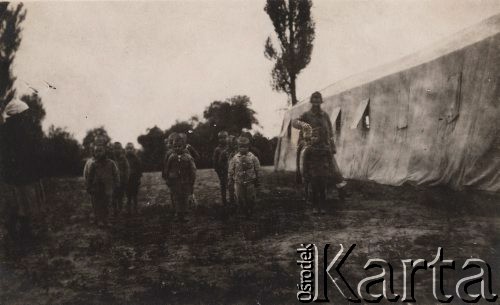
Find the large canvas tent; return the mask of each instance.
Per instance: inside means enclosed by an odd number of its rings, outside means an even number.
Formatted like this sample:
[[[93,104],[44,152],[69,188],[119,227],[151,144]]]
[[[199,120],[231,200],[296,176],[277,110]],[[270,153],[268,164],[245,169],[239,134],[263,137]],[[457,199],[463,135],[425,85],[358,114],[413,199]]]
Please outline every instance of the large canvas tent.
[[[465,30],[430,48],[370,71],[349,78],[334,84],[322,91],[324,100],[323,109],[331,116],[337,148],[336,158],[345,177],[353,179],[370,180],[385,184],[398,185],[407,182],[429,185],[447,185],[456,189],[469,188],[500,192],[500,84],[500,15],[496,15],[475,26]],[[287,110],[285,114],[275,156],[275,166],[277,170],[295,170],[298,130],[291,127],[291,121],[309,109],[310,105],[306,100]]]

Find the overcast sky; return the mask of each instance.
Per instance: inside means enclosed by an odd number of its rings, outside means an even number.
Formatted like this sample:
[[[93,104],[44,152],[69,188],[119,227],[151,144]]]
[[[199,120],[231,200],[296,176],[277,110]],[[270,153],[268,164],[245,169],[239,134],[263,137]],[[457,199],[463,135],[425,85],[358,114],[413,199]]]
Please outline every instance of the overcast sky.
[[[264,134],[268,136],[277,135],[287,99],[285,94],[273,92],[270,86],[270,72],[273,64],[263,56],[263,45],[268,35],[273,34],[272,24],[263,10],[265,0],[249,0],[183,1],[160,2],[26,2],[27,17],[23,25],[23,39],[15,61],[14,73],[17,77],[18,96],[31,92],[25,82],[40,90],[47,113],[44,125],[66,126],[80,141],[88,129],[104,125],[114,140],[136,142],[137,136],[156,125],[166,130],[176,120],[183,120],[199,114],[214,100],[223,100],[234,95],[248,95],[251,99]],[[417,1],[375,0],[314,0],[313,16],[316,22],[316,35],[311,63],[298,77],[298,98],[302,99],[336,81],[412,53],[500,12],[500,0],[421,0]],[[56,90],[45,89],[44,80],[56,86]]]

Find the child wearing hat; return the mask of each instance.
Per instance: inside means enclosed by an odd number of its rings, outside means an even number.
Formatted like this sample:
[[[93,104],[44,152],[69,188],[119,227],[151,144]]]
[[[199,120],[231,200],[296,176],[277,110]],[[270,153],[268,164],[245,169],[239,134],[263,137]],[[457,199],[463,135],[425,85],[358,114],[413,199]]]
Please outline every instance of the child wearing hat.
[[[252,214],[256,199],[256,190],[259,186],[260,181],[260,163],[258,158],[254,154],[249,151],[249,139],[245,137],[238,137],[238,151],[230,161],[228,173],[228,187],[232,197],[234,196],[238,205],[246,215],[248,217]]]
[[[94,153],[95,161],[90,166],[87,178],[87,191],[91,194],[95,218],[95,223],[98,224],[101,222],[105,225],[107,225],[108,217],[108,210],[112,200],[113,192],[120,184],[120,175],[117,167],[114,161],[106,157],[106,150],[105,145],[97,144],[94,149]]]
[[[189,198],[193,193],[194,184],[196,177],[196,168],[193,157],[186,151],[186,145],[185,138],[181,136],[177,136],[174,140],[173,145],[173,153],[169,156],[164,168],[164,175],[167,184],[171,191],[174,209],[177,220],[182,222],[185,221],[185,216]]]

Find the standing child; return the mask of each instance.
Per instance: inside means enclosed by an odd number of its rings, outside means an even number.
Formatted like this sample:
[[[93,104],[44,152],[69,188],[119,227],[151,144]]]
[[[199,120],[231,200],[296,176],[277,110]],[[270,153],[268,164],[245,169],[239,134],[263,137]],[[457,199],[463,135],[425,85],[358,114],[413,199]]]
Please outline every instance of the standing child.
[[[221,161],[225,162],[226,172],[227,174],[228,172],[230,159],[231,160],[238,151],[237,142],[236,136],[230,135],[227,138],[227,144],[226,149],[222,152],[220,157]],[[235,203],[234,192],[229,192],[229,201],[230,205]]]
[[[123,200],[129,177],[129,173],[130,169],[128,161],[125,155],[125,152],[120,142],[115,142],[113,146],[113,154],[114,160],[118,168],[120,177],[120,183],[114,192],[113,197],[113,207],[114,217],[117,217],[120,212],[121,212],[123,204]]]
[[[104,145],[96,145],[94,152],[95,161],[90,165],[87,182],[87,190],[91,195],[94,208],[95,222],[97,225],[100,222],[107,226],[108,216],[108,208],[111,203],[114,189],[118,187],[120,183],[120,178],[117,166],[112,160],[106,157],[106,150]]]
[[[218,132],[218,139],[219,143],[215,149],[213,153],[212,163],[213,167],[219,178],[221,195],[223,205],[227,205],[227,200],[226,196],[228,167],[228,162],[227,157],[225,153],[228,147],[227,143],[228,133],[224,131]]]
[[[186,147],[185,138],[181,136],[177,136],[174,141],[173,147],[174,151],[168,158],[167,162],[164,168],[164,174],[167,184],[171,190],[174,208],[177,220],[182,222],[185,221],[185,215],[189,198],[193,193],[194,184],[196,177],[196,168],[193,157],[186,151]]]
[[[133,204],[134,212],[137,213],[138,209],[138,193],[139,187],[141,183],[142,171],[142,166],[141,162],[136,153],[133,143],[127,143],[126,148],[126,155],[129,166],[129,177],[126,191],[127,201],[127,211],[130,216],[132,207]]]
[[[91,157],[86,160],[83,171],[83,176],[86,186],[88,183],[89,177],[89,173],[91,166],[95,161],[95,146],[92,142],[90,145]],[[90,196],[91,205],[93,210],[95,210],[94,203],[92,199],[92,196]]]
[[[326,189],[327,183],[332,176],[332,171],[331,152],[330,147],[321,141],[317,129],[312,131],[310,140],[306,141],[306,146],[303,151],[303,170],[302,174],[305,182],[309,186],[311,193],[311,198],[314,214],[318,213],[318,209],[321,213],[325,213]]]
[[[257,157],[253,153],[249,152],[249,146],[250,142],[248,138],[244,137],[238,137],[238,153],[230,160],[228,174],[228,187],[231,193],[236,199],[238,205],[248,217],[252,214],[256,199],[256,188],[259,188],[260,170],[260,163]]]

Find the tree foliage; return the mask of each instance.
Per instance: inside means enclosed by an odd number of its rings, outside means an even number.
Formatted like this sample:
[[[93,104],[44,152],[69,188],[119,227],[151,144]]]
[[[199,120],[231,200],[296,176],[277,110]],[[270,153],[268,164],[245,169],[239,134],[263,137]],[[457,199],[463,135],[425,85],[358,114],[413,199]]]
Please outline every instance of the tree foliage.
[[[206,122],[213,128],[215,135],[220,131],[223,130],[233,133],[239,134],[244,129],[252,129],[253,125],[257,125],[259,120],[255,117],[256,113],[251,107],[251,102],[249,97],[244,95],[238,95],[227,99],[223,102],[217,101],[212,102],[204,111],[203,116]]]
[[[152,128],[148,129],[145,135],[141,135],[137,138],[139,143],[142,147],[142,151],[140,153],[140,157],[143,163],[143,168],[147,171],[157,171],[161,170],[162,166],[162,162],[164,157],[165,151],[164,138],[165,140],[165,133],[159,127],[155,126]]]
[[[271,84],[274,90],[284,92],[289,96],[289,100],[293,106],[297,103],[296,90],[296,81],[298,74],[310,63],[315,33],[315,25],[311,15],[312,0],[267,0],[264,10],[269,16],[273,24],[276,36],[279,43],[277,47],[273,44],[271,37],[267,38],[264,51],[265,56],[275,64],[271,73],[272,79]]]
[[[235,136],[239,136],[243,129],[251,129],[258,124],[255,111],[251,107],[251,100],[246,96],[235,96],[222,101],[213,101],[205,110],[201,121],[195,116],[185,121],[177,121],[169,128],[163,132],[157,127],[148,129],[146,134],[139,136],[138,141],[142,146],[141,158],[145,169],[151,171],[160,169],[162,163],[165,151],[164,139],[174,132],[181,132],[187,134],[187,142],[197,150],[200,156],[196,161],[197,168],[208,168],[212,166],[212,155],[214,150],[218,143],[218,132],[224,130]],[[255,143],[270,157],[266,156],[266,164],[272,164],[274,153],[274,149],[272,145],[268,145],[269,140],[258,133]]]
[[[82,173],[83,163],[82,149],[78,142],[71,133],[70,133],[64,128],[52,126],[49,127],[48,133],[43,142],[43,152],[44,176],[70,176],[79,175]]]
[[[104,127],[105,126],[100,126],[87,131],[86,135],[83,140],[83,143],[82,143],[85,156],[89,157],[92,154],[91,147],[95,141],[96,137],[100,136],[99,137],[104,140],[107,145],[111,142],[111,139],[108,133]]]
[[[26,12],[23,8],[22,2],[16,5],[11,5],[7,2],[0,2],[0,114],[7,104],[11,101],[15,94],[15,90],[13,86],[16,78],[12,75],[12,67],[16,52],[21,42],[21,23],[25,20]]]
[[[23,95],[20,99],[24,102],[29,106],[29,110],[34,124],[33,125],[36,130],[33,130],[37,138],[41,139],[44,135],[42,127],[42,122],[46,116],[46,112],[42,102],[42,98],[35,93],[31,95]]]

